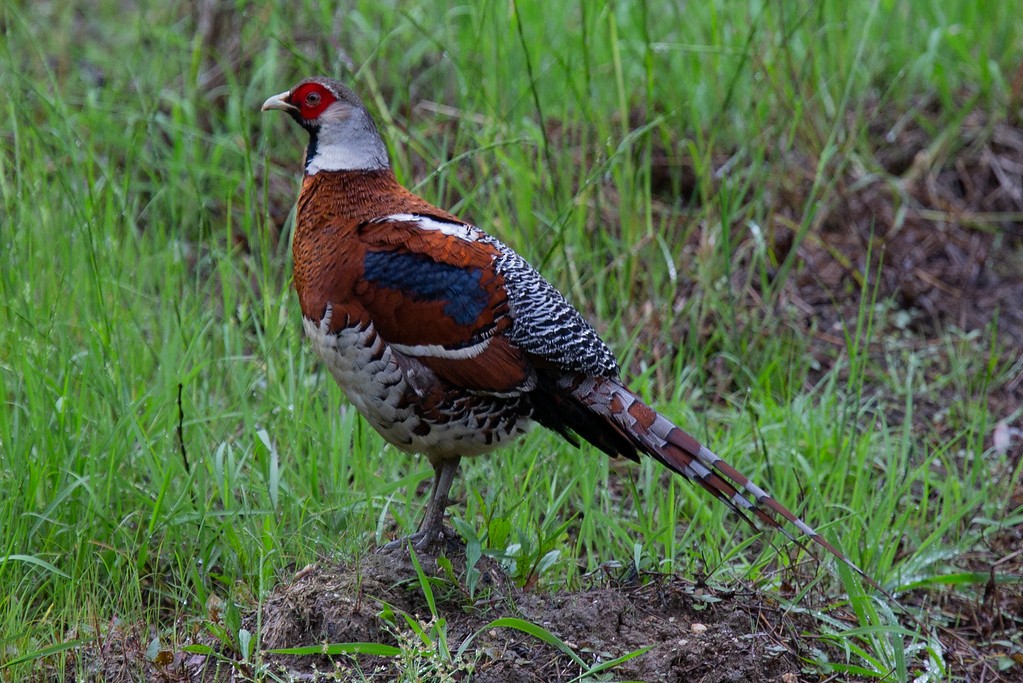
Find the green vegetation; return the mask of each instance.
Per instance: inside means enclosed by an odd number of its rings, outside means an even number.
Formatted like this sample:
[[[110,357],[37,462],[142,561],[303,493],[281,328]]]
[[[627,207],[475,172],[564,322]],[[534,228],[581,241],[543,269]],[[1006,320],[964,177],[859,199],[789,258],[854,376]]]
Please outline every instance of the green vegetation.
[[[999,337],[997,326],[924,338],[900,327],[870,267],[830,298],[858,301],[839,328],[800,324],[790,290],[804,268],[796,246],[820,241],[824,211],[840,200],[839,181],[850,168],[881,176],[871,112],[896,111],[923,123],[936,158],[945,159],[965,116],[978,108],[999,121],[1021,102],[1012,84],[1023,37],[1016,5],[966,0],[706,3],[440,2],[197,3],[199,16],[160,2],[135,6],[103,0],[87,4],[7,2],[0,9],[0,614],[0,680],[20,680],[44,658],[57,674],[82,663],[62,657],[118,620],[156,625],[167,643],[209,626],[211,601],[257,604],[280,579],[321,555],[351,557],[416,526],[431,468],[388,447],[355,413],[305,345],[290,277],[289,231],[304,136],[283,118],[260,116],[261,101],[315,72],[342,77],[364,95],[388,140],[399,179],[493,233],[522,253],[583,309],[622,359],[634,388],[808,520],[893,593],[916,589],[915,606],[949,586],[978,601],[988,577],[959,560],[1023,519],[1007,498],[1020,472],[990,442],[995,423],[1021,413],[991,413],[988,397],[1020,372],[1020,349]],[[463,535],[503,561],[517,581],[551,589],[579,586],[580,575],[609,560],[706,578],[716,585],[748,580],[768,590],[809,583],[816,567],[780,537],[758,536],[705,495],[651,462],[622,466],[538,429],[517,446],[464,465],[454,492],[466,501],[450,512]],[[856,628],[820,613],[837,669],[864,676],[951,675],[932,630],[903,621],[880,599],[853,599]],[[836,603],[863,590],[841,568],[818,571],[816,590]],[[813,345],[820,332],[837,340],[827,358]],[[783,229],[795,247],[773,248]]]

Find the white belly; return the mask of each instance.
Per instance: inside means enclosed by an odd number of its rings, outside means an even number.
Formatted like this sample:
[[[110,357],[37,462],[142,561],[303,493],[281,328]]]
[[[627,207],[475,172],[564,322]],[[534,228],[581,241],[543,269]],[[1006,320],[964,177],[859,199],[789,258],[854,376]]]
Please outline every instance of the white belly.
[[[370,324],[365,327],[350,327],[336,333],[329,333],[330,308],[320,324],[303,317],[304,329],[314,348],[352,404],[387,441],[407,452],[425,454],[431,461],[460,456],[472,456],[487,452],[515,438],[528,428],[530,420],[520,414],[519,398],[484,396],[465,392],[427,410],[388,346]]]

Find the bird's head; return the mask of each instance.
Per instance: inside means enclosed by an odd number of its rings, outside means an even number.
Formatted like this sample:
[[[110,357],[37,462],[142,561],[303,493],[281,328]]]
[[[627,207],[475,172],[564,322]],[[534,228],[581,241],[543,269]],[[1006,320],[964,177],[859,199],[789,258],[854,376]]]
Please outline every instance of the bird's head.
[[[338,81],[321,77],[314,77],[303,80],[290,90],[268,98],[262,105],[262,111],[275,110],[285,111],[310,134],[310,141],[306,155],[306,174],[311,175],[321,171],[377,170],[390,167],[386,148],[371,117],[359,97],[349,88]]]

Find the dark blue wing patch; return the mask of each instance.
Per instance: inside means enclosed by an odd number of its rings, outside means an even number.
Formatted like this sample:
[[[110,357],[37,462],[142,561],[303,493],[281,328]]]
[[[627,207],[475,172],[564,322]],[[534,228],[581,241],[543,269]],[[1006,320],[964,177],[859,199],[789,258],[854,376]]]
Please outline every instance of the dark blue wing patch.
[[[469,325],[475,322],[488,305],[488,294],[481,284],[482,272],[479,268],[464,268],[434,261],[427,257],[415,254],[371,251],[366,254],[364,261],[364,275],[367,280],[380,286],[401,291],[417,300],[423,301],[444,302],[443,312],[460,325]]]

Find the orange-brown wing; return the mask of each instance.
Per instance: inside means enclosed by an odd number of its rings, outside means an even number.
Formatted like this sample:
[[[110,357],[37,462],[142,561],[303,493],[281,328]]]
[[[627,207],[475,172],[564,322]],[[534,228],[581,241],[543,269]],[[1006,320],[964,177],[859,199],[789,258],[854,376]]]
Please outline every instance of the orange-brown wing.
[[[466,389],[502,393],[532,388],[535,376],[525,354],[503,334],[511,326],[505,281],[495,268],[496,248],[475,228],[441,218],[414,214],[398,214],[362,223],[358,229],[362,273],[354,288],[355,296],[372,321],[378,333],[398,352],[418,360],[447,382]]]

